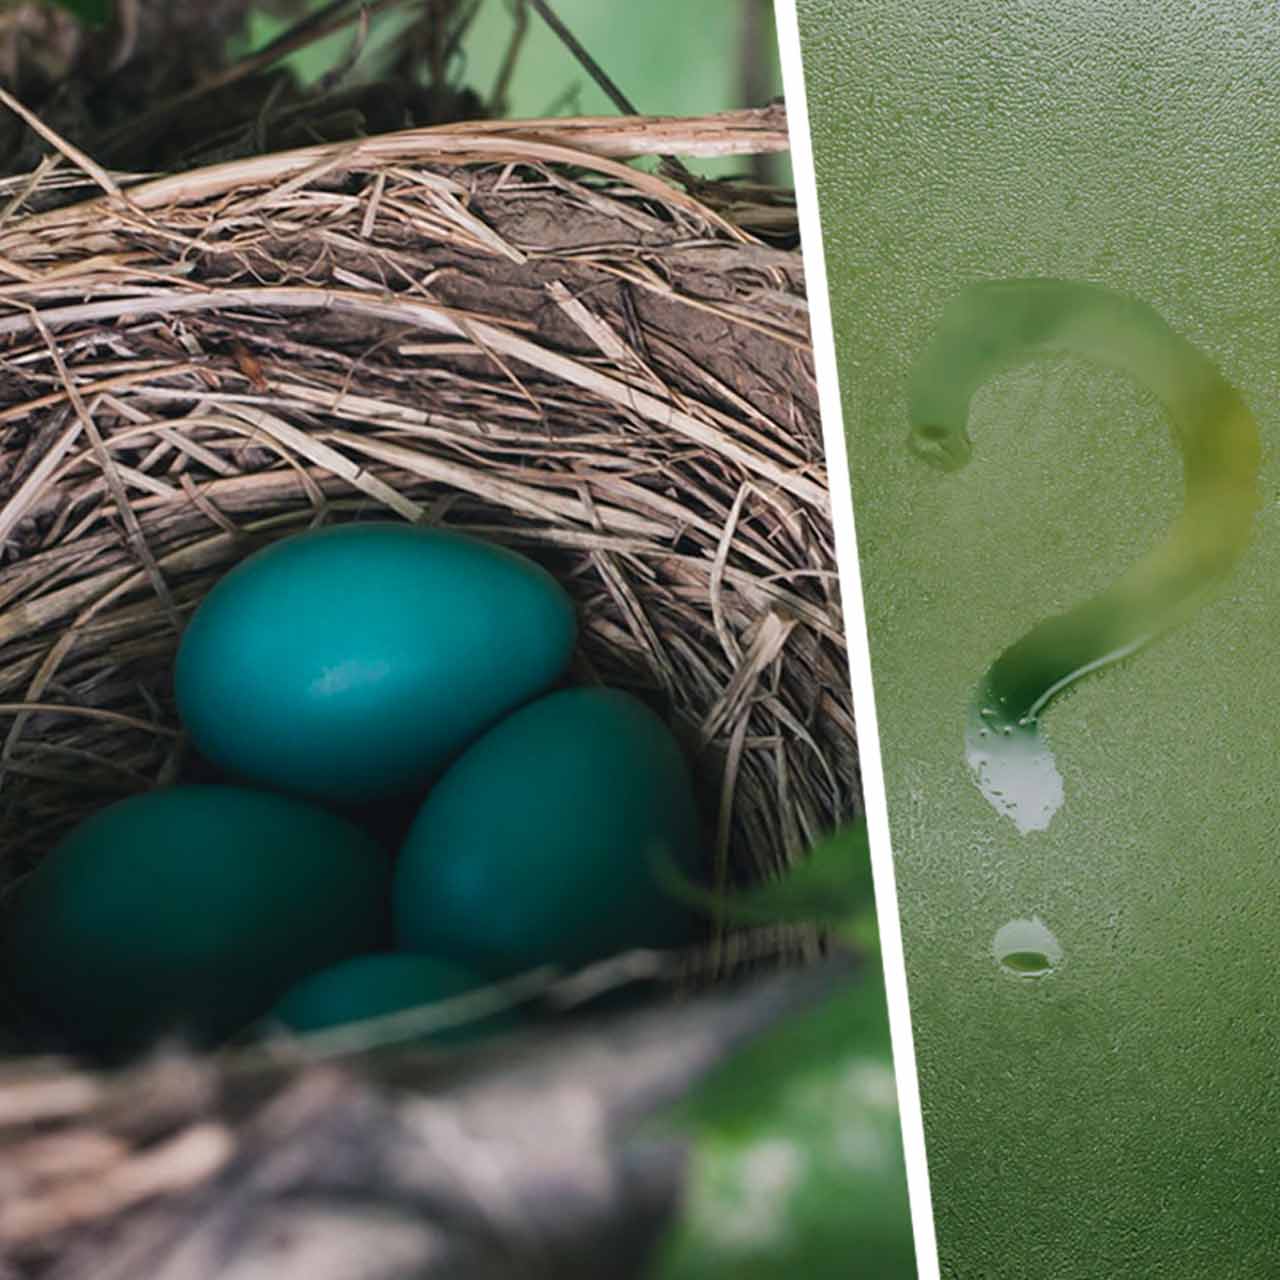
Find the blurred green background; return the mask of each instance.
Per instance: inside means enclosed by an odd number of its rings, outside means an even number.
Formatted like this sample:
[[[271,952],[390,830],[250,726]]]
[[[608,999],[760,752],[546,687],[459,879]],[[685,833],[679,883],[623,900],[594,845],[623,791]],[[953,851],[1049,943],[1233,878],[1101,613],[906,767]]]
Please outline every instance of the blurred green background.
[[[1280,940],[1272,910],[1279,899],[1276,670],[1280,669],[1280,459],[1280,246],[1275,217],[1280,130],[1280,9],[1229,0],[1031,0],[798,0],[810,111],[933,1196],[943,1274],[961,1280],[1142,1278],[1265,1280],[1280,1274],[1276,1188],[1280,1170]],[[1065,784],[1065,804],[1046,831],[1021,836],[970,781],[963,744],[966,704],[988,663],[1036,622],[1095,594],[1162,538],[1181,507],[1180,461],[1156,399],[1124,377],[1069,358],[1046,359],[988,382],[972,405],[973,462],[950,476],[928,468],[907,451],[906,375],[952,293],[974,280],[1041,275],[1096,281],[1138,296],[1205,352],[1247,399],[1263,434],[1263,501],[1254,542],[1223,593],[1157,645],[1083,680],[1050,707],[1044,725]],[[997,964],[992,940],[1012,921],[1040,920],[1061,949],[1051,975],[1022,978]]]
[[[639,111],[648,114],[697,115],[743,106],[760,106],[782,93],[772,0],[652,0],[642,4],[581,0],[554,0],[553,10]],[[527,32],[509,88],[510,116],[617,114],[617,110],[541,18],[530,9]],[[464,40],[461,81],[488,99],[516,25],[510,0],[483,0]],[[391,47],[411,16],[399,8],[372,21],[369,41],[351,80],[360,81]],[[304,80],[313,80],[341,61],[352,40],[346,31],[310,46],[290,62]],[[250,17],[249,48],[261,48],[292,22],[255,10]],[[698,161],[690,167],[704,176],[747,172],[753,161],[743,158]],[[784,185],[791,181],[784,158],[777,157],[767,169],[768,180]]]

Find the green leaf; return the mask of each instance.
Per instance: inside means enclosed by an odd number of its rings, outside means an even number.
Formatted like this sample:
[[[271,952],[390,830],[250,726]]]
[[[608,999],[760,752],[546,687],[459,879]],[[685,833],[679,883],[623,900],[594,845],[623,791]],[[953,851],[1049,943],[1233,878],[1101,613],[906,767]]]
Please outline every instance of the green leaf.
[[[817,843],[804,859],[794,865],[785,876],[726,898],[690,883],[669,858],[659,862],[659,873],[671,894],[738,924],[812,923],[831,927],[842,940],[861,949],[876,949],[875,913],[866,822],[860,819],[847,825]]]
[[[668,1120],[695,1138],[688,1189],[680,1221],[665,1242],[651,1280],[907,1280],[916,1274],[884,989],[877,970],[865,971],[815,1010],[796,1016],[716,1071]]]
[[[111,15],[111,0],[54,0],[54,3],[70,12],[86,25],[97,27],[105,25]]]

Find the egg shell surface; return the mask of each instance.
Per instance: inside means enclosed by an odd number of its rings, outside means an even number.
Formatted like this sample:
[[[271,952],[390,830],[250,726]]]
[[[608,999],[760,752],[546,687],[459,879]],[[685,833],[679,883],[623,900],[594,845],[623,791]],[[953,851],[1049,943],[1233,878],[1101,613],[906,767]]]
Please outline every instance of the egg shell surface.
[[[149,792],[117,802],[84,820],[49,853],[19,889],[3,945],[5,975],[20,1001],[80,1049],[109,1055],[133,1053],[160,1035],[177,1034],[202,1044],[218,1042],[261,1016],[291,985],[310,972],[383,945],[388,939],[391,860],[363,832],[331,814],[287,797],[235,787],[182,786]]]
[[[355,957],[305,978],[291,989],[273,1009],[273,1018],[300,1033],[323,1030],[366,1019],[376,1018],[458,997],[486,985],[488,980],[435,957],[399,952],[389,952]],[[520,1018],[509,1011],[433,1030],[421,1037],[435,1043],[460,1043],[518,1025]]]
[[[183,635],[174,672],[179,713],[201,753],[236,779],[342,806],[406,792],[425,785],[451,757],[501,716],[552,687],[567,668],[577,636],[572,601],[549,573],[524,556],[461,534],[404,523],[377,522],[329,527],[285,538],[247,558],[217,583],[197,609]]]
[[[513,713],[468,749],[434,786],[414,823],[397,862],[392,896],[398,947],[444,957],[489,974],[505,975],[549,963],[573,967],[634,947],[679,945],[692,939],[694,926],[686,910],[659,885],[652,861],[659,850],[687,873],[697,867],[700,832],[691,778],[678,743],[658,716],[634,696],[615,690],[579,687],[550,694]]]

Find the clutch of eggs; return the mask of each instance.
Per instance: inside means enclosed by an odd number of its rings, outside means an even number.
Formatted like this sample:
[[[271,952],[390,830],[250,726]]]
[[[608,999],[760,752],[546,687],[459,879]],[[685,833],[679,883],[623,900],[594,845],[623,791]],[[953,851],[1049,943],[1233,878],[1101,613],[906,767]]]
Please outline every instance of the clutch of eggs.
[[[181,717],[200,751],[245,786],[178,786],[120,801],[83,822],[49,854],[17,892],[3,944],[8,982],[24,1007],[75,1047],[106,1056],[134,1053],[164,1034],[212,1045],[262,1022],[306,1032],[431,1003],[540,965],[575,967],[631,947],[676,945],[692,937],[688,914],[658,886],[657,863],[695,869],[700,835],[692,784],[681,750],[663,722],[634,696],[600,687],[551,690],[568,667],[577,633],[572,603],[552,577],[523,556],[456,534],[404,524],[343,525],[289,537],[250,557],[220,580],[197,610],[180,645],[174,680]],[[387,797],[427,793],[396,861],[355,825],[307,802],[382,807]],[[428,1036],[446,1042],[511,1025],[507,1017]]]

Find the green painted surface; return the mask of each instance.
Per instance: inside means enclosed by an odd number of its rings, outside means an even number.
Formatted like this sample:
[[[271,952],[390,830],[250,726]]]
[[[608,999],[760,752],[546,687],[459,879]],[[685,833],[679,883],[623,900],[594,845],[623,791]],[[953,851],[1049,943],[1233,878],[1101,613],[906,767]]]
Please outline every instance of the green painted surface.
[[[1280,14],[1272,3],[1001,3],[996,0],[799,0],[810,109],[942,1270],[949,1277],[1268,1277],[1280,1274],[1280,1090],[1276,837],[1280,822],[1275,783],[1280,541],[1275,444],[1280,428],[1280,240],[1274,215],[1280,142]],[[954,472],[928,467],[908,448],[908,377],[955,295],[979,281],[1032,276],[1094,282],[1139,300],[1213,364],[1252,412],[1261,439],[1260,504],[1244,554],[1212,596],[1155,643],[1074,683],[1044,708],[1041,728],[1063,780],[1063,802],[1046,827],[1023,832],[982,795],[965,760],[966,710],[983,673],[1033,627],[1105,592],[1166,538],[1185,507],[1183,460],[1157,389],[1077,353],[1046,354],[990,376],[974,393],[968,425],[973,459]]]

